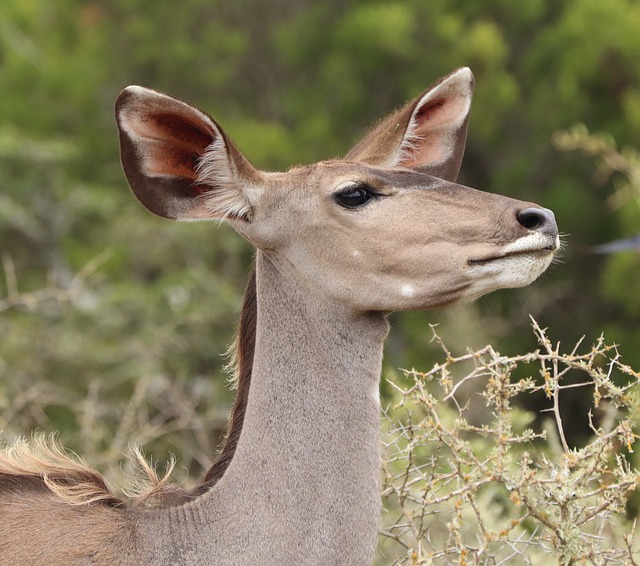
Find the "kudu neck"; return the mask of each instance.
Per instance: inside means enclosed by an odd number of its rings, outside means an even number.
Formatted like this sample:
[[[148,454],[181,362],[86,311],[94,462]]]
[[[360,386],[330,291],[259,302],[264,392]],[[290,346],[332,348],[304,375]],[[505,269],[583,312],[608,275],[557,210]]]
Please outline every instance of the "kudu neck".
[[[256,375],[265,374],[265,380],[273,387],[271,375],[277,369],[277,378],[287,377],[294,380],[301,376],[313,382],[315,377],[322,375],[331,380],[332,385],[340,388],[344,385],[355,392],[379,384],[382,344],[388,332],[388,324],[382,313],[358,313],[327,299],[303,284],[296,278],[290,265],[285,262],[277,262],[260,252],[256,260],[257,321],[253,370],[254,380]]]
[[[373,559],[380,507],[379,486],[380,448],[378,391],[383,342],[389,326],[382,314],[357,314],[324,299],[298,283],[292,274],[259,251],[256,261],[257,318],[253,371],[242,431],[233,459],[221,479],[207,493],[187,505],[170,511],[174,530],[183,522],[200,524],[202,554],[216,556],[217,564],[235,564],[238,556],[227,557],[215,541],[235,541],[248,551],[244,563],[287,564],[370,564]],[[244,541],[253,540],[249,549]]]
[[[315,451],[321,446],[329,453],[343,450],[339,445],[351,444],[360,433],[370,435],[378,451],[378,391],[383,341],[388,329],[387,321],[379,314],[359,314],[324,299],[299,283],[288,271],[288,265],[280,266],[260,252],[256,261],[257,325],[252,377],[243,429],[235,458],[255,458],[255,450],[264,452],[265,446],[271,446],[274,452],[269,460],[274,462],[291,460],[291,466],[310,456],[306,451]]]

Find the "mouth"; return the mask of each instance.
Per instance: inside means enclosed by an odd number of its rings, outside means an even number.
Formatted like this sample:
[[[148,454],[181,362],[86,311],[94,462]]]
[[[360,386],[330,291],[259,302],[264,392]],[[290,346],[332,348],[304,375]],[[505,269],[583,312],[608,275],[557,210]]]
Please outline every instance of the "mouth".
[[[515,257],[526,256],[544,256],[555,253],[560,247],[555,243],[542,248],[530,249],[516,250],[498,255],[494,255],[485,257],[467,260],[467,265],[485,265],[492,262]]]

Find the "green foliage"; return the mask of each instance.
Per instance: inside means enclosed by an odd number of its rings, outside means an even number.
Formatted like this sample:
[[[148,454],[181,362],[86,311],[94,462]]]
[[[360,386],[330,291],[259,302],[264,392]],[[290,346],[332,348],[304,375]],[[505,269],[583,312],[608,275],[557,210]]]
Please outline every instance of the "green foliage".
[[[579,150],[594,160],[596,164],[594,178],[600,184],[610,184],[614,187],[607,199],[607,208],[617,221],[621,242],[638,234],[640,225],[640,156],[637,150],[630,148],[619,149],[614,139],[608,134],[591,134],[585,126],[577,125],[567,131],[557,133],[554,139],[557,146],[564,150]],[[636,344],[639,336],[638,321],[640,314],[640,296],[632,283],[640,269],[640,255],[632,252],[636,247],[630,252],[608,255],[600,282],[600,294],[617,316],[606,319],[603,326],[611,336],[622,344]]]

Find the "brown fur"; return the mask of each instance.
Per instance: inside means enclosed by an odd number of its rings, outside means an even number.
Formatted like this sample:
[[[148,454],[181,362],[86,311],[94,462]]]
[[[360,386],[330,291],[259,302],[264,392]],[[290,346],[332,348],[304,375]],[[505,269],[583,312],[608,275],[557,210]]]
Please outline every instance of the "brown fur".
[[[123,545],[136,546],[137,533],[128,513],[118,507],[113,507],[105,498],[99,504],[71,505],[67,498],[62,498],[48,488],[40,478],[29,476],[12,476],[2,474],[0,478],[0,489],[2,493],[0,500],[0,563],[9,566],[48,566],[55,564],[104,566],[126,564],[120,551]],[[28,540],[24,539],[28,532]]]

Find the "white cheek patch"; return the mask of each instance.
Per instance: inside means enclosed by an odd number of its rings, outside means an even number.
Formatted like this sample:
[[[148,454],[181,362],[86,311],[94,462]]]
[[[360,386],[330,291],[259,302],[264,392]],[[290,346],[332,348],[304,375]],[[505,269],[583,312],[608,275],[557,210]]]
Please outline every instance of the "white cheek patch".
[[[407,298],[411,298],[415,295],[415,291],[413,287],[413,286],[406,284],[401,287],[401,294],[402,296]]]
[[[359,250],[352,250],[352,252],[351,253],[354,258],[360,257],[361,253]]]

